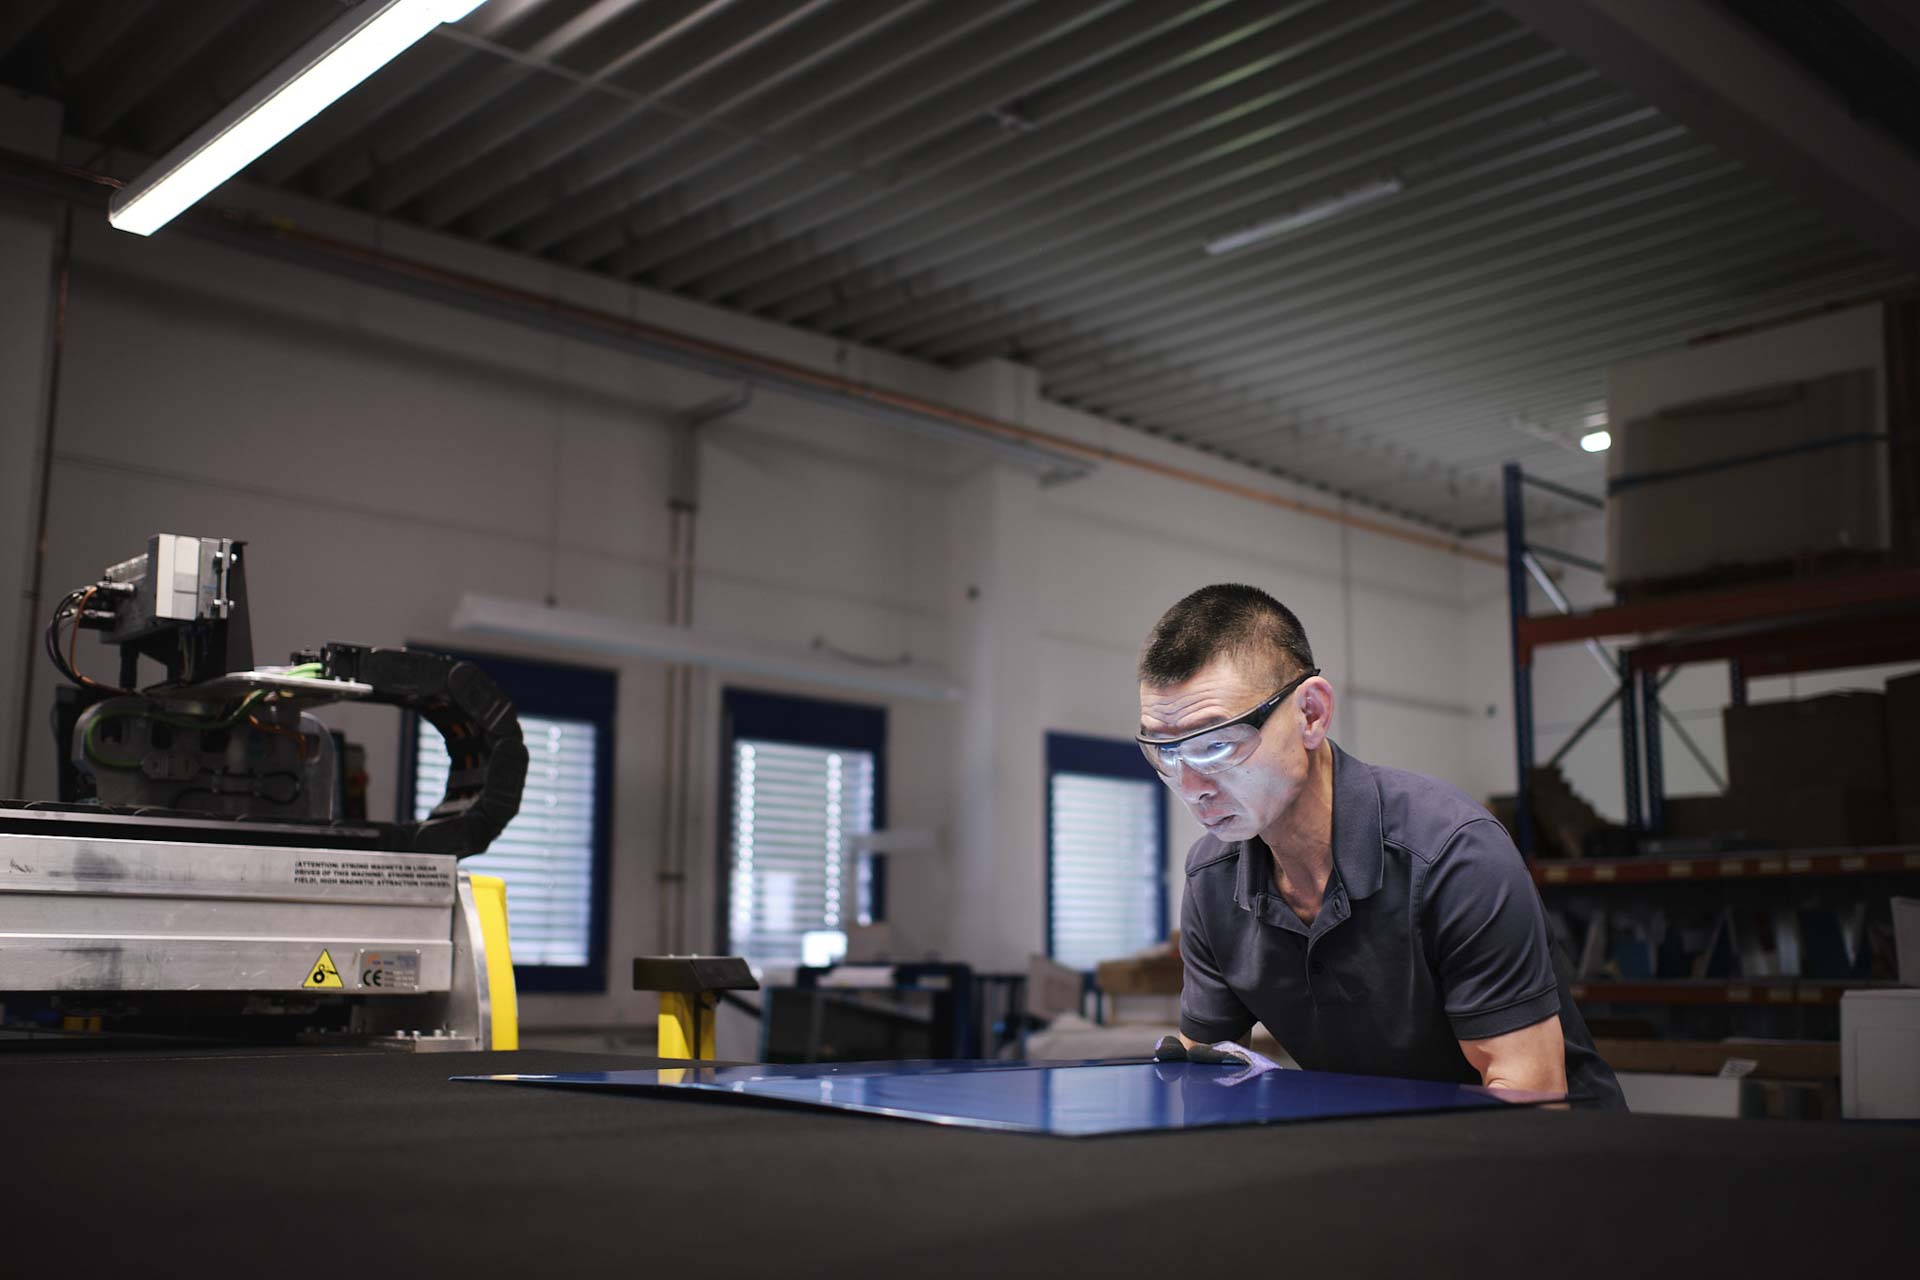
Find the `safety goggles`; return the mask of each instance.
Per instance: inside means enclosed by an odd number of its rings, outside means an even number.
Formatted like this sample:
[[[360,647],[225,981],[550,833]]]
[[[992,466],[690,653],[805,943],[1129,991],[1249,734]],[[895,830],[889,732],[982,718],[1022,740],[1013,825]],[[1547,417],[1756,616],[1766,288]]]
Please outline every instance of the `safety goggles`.
[[[1171,778],[1182,764],[1198,774],[1216,774],[1244,762],[1257,750],[1261,728],[1274,711],[1305,681],[1320,674],[1316,667],[1295,678],[1270,697],[1243,714],[1223,723],[1182,735],[1163,737],[1138,736],[1136,740],[1146,758],[1163,777]]]

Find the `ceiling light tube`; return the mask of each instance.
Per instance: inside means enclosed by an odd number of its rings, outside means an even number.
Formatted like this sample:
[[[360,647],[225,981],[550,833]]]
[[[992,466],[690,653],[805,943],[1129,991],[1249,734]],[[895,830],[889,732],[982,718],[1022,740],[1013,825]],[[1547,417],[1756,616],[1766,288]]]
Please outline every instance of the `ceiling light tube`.
[[[159,229],[442,23],[457,21],[477,7],[481,0],[363,0],[112,198],[108,221],[117,229],[144,236]]]
[[[1209,255],[1220,256],[1335,217],[1347,212],[1398,194],[1404,189],[1404,183],[1398,178],[1389,177],[1351,190],[1331,198],[1241,230],[1216,237],[1206,243],[1205,250]]]

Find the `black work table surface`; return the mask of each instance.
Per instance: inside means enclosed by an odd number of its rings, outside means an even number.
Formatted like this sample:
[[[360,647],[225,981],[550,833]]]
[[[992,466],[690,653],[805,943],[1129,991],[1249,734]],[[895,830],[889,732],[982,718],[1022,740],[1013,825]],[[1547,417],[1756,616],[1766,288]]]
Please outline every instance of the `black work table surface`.
[[[1522,1109],[1091,1139],[1032,1137],[749,1105],[449,1082],[449,1075],[642,1068],[653,1060],[550,1052],[411,1055],[284,1050],[174,1052],[0,1052],[6,1143],[0,1166],[7,1271],[15,1275],[172,1273],[709,1276],[1071,1274],[1229,1277],[1228,1267],[1300,1275],[1578,1275],[1827,1273],[1847,1258],[1893,1258],[1895,1241],[1910,1241],[1920,1130],[1909,1127],[1695,1119]]]

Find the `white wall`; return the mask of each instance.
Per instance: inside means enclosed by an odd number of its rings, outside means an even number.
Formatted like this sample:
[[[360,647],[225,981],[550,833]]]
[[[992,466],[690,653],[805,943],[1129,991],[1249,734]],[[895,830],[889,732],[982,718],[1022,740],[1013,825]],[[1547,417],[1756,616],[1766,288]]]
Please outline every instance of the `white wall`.
[[[49,376],[57,226],[57,215],[42,201],[0,194],[0,657],[22,642],[31,623],[28,596],[31,591],[38,506],[35,500],[41,468]],[[26,155],[52,157],[59,143],[61,114],[58,104],[0,88],[0,147]],[[22,678],[21,663],[11,660],[0,671],[0,792],[13,786]]]
[[[1150,622],[1179,595],[1210,581],[1242,579],[1270,589],[1299,612],[1341,697],[1335,736],[1371,760],[1437,772],[1480,794],[1497,784],[1481,697],[1461,693],[1468,652],[1460,595],[1472,572],[1452,556],[1116,465],[1052,489],[989,455],[766,394],[740,415],[703,429],[695,617],[701,627],[799,648],[824,635],[838,647],[883,656],[905,650],[955,671],[970,691],[958,705],[891,701],[890,821],[943,832],[942,851],[892,860],[892,917],[903,949],[1019,968],[1043,940],[1043,736],[1050,729],[1128,738],[1137,720],[1132,662]],[[140,241],[85,218],[76,242],[69,347],[55,457],[49,580],[56,596],[165,531],[249,538],[256,651],[263,662],[321,641],[466,643],[447,626],[456,598],[470,589],[654,621],[665,617],[667,421],[731,388],[714,380],[168,234]],[[273,205],[322,230],[974,410],[1245,482],[1246,471],[1037,399],[1029,371],[999,363],[952,372],[277,197]],[[620,665],[611,972],[656,946],[663,668],[639,662]],[[698,681],[697,815],[688,850],[693,938],[712,945],[719,678]],[[529,997],[522,1014],[530,1025],[647,1022],[653,1000],[616,990],[603,997]],[[397,727],[387,711],[343,708],[332,718],[372,749],[374,812],[392,813]],[[52,794],[52,743],[35,737],[29,794]],[[1176,872],[1196,829],[1182,813],[1168,844]],[[51,694],[44,669],[30,692],[36,715]],[[13,670],[22,660],[10,636],[0,657]]]

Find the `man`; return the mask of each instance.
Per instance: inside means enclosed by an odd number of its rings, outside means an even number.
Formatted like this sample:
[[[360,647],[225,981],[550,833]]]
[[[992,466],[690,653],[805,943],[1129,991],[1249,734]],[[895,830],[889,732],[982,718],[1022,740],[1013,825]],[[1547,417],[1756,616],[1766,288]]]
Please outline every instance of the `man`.
[[[1257,1019],[1304,1068],[1570,1093],[1601,1106],[1624,1107],[1621,1092],[1552,964],[1542,905],[1523,861],[1502,826],[1458,789],[1431,778],[1367,764],[1343,752],[1329,737],[1335,690],[1318,672],[1304,630],[1292,612],[1258,588],[1228,584],[1201,588],[1172,607],[1154,627],[1139,663],[1142,751],[1207,831],[1187,855],[1181,941],[1184,965],[1180,1036],[1187,1049],[1243,1037]]]

